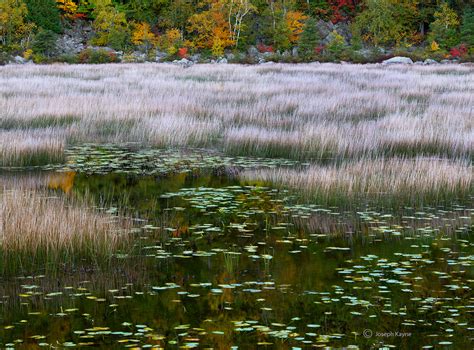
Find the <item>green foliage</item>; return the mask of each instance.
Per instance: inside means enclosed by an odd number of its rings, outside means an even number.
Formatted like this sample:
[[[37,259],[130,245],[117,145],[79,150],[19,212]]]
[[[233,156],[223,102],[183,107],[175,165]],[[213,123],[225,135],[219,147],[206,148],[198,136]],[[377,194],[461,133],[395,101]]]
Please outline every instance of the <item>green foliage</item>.
[[[61,26],[60,13],[56,5],[56,0],[25,0],[28,10],[28,14],[27,19],[32,22],[36,24],[37,27],[45,30],[49,30],[57,33],[61,33]]]
[[[93,27],[96,31],[96,35],[92,42],[93,44],[101,46],[109,46],[115,49],[120,50],[124,49],[127,45],[130,34],[126,18],[124,13],[119,11],[112,3],[111,0],[95,0],[95,8],[93,12],[94,21],[93,22]]]
[[[353,34],[360,37],[365,41],[375,45],[397,45],[406,36],[409,30],[403,20],[398,14],[400,10],[397,3],[390,0],[365,0],[366,9],[356,17],[353,27]]]
[[[345,41],[342,35],[340,34],[335,30],[331,33],[331,39],[327,46],[327,50],[332,54],[338,56],[341,54],[345,47]]]
[[[57,34],[50,30],[39,29],[41,30],[35,35],[32,47],[35,54],[39,54],[47,57],[51,57],[55,54],[56,46]]]
[[[287,24],[286,20],[283,17],[276,25],[273,35],[273,42],[275,47],[279,50],[284,50],[288,49],[291,45],[290,40],[291,33],[290,29]]]
[[[473,47],[474,45],[474,7],[470,7],[472,8],[466,8],[466,9],[462,18],[461,35],[461,41],[471,47]]]
[[[309,18],[305,23],[304,28],[303,26],[303,31],[300,36],[298,44],[299,48],[299,51],[302,56],[311,56],[314,52],[314,50],[317,46],[320,40],[319,33],[317,29],[317,21],[313,18]]]
[[[0,0],[0,42],[3,51],[8,48],[15,48],[15,46],[19,46],[20,41],[29,35],[34,26],[31,24],[26,23],[26,17],[28,13],[27,7],[23,1],[19,0]]]
[[[449,7],[448,3],[442,3],[438,9],[434,14],[435,20],[431,23],[430,28],[430,33],[428,39],[430,41],[436,41],[442,49],[449,49],[459,44],[460,38],[458,29],[460,24],[459,19],[455,11]]]

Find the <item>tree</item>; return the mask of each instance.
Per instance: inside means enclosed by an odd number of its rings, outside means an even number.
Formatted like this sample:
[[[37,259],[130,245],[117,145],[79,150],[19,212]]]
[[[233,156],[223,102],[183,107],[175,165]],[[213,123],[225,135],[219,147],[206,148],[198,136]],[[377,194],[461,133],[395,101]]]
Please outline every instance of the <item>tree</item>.
[[[56,46],[57,34],[50,30],[46,30],[42,29],[35,35],[32,46],[34,52],[43,56],[47,57],[51,57],[55,54]]]
[[[308,18],[305,23],[301,34],[298,41],[299,51],[301,55],[306,56],[311,55],[314,51],[318,44],[320,40],[319,33],[317,29],[317,21],[313,18]]]
[[[28,11],[26,4],[21,0],[0,0],[0,42],[2,46],[10,47],[15,44],[19,44],[21,40],[31,32],[33,28],[33,25],[26,22],[26,18]]]
[[[56,0],[58,9],[60,10],[63,16],[64,17],[68,19],[72,19],[74,18],[78,8],[77,4],[74,1],[70,0]]]
[[[458,31],[460,22],[458,17],[455,11],[449,7],[448,3],[442,3],[438,9],[434,14],[435,20],[431,23],[430,28],[429,41],[435,41],[439,44],[441,48],[445,49],[449,49],[459,44],[459,35]]]
[[[205,10],[194,14],[189,19],[188,31],[195,35],[194,42],[194,47],[201,48],[211,49],[215,46],[225,48],[234,45],[235,42],[232,38],[232,34],[230,28],[228,19],[226,17],[227,14],[225,5],[222,1],[216,0],[205,0],[199,4],[199,7]]]
[[[290,43],[294,44],[298,41],[299,37],[303,30],[304,24],[305,21],[308,17],[303,13],[299,11],[288,11],[286,14],[286,22],[288,29],[290,33],[289,38]]]
[[[228,15],[228,19],[229,27],[231,34],[231,39],[235,44],[235,46],[238,46],[242,30],[244,29],[243,21],[246,16],[250,13],[255,11],[255,6],[251,4],[250,0],[225,0],[224,2]]]
[[[466,8],[464,12],[462,20],[461,33],[461,41],[471,47],[471,48],[474,47],[474,8],[472,7],[470,8]]]
[[[412,29],[407,24],[399,15],[401,10],[399,4],[393,0],[366,0],[365,5],[366,9],[357,16],[353,25],[354,36],[361,36],[364,41],[369,42],[375,45],[397,45],[405,38],[409,36]]]
[[[115,49],[122,49],[125,47],[129,33],[126,18],[124,13],[118,11],[112,3],[111,0],[95,0],[95,8],[92,14],[95,18],[93,22],[93,27],[96,31],[96,35],[92,42],[93,44],[101,46],[109,46]]]
[[[132,31],[131,41],[134,45],[143,46],[147,53],[157,42],[157,36],[152,32],[149,24],[145,22],[135,24],[133,32]]]
[[[45,30],[49,30],[57,33],[61,33],[61,24],[60,13],[55,0],[25,0],[28,9],[28,13],[27,17],[28,21],[35,23],[37,27]]]

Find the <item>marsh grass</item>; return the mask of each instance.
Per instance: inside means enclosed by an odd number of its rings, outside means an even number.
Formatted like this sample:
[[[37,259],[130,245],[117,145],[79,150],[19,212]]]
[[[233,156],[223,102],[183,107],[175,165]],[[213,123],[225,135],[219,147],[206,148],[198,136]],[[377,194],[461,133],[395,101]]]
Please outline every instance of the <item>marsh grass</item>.
[[[63,268],[68,268],[72,269],[83,264],[94,267],[108,264],[115,252],[126,248],[128,237],[126,232],[129,226],[128,222],[117,217],[90,209],[85,202],[78,202],[44,191],[36,189],[25,189],[18,187],[13,189],[5,189],[0,195],[0,263],[3,274],[9,274],[30,271],[41,266],[48,271],[53,271]]]
[[[248,171],[241,174],[241,178],[248,181],[260,181],[290,188],[300,193],[303,199],[313,202],[344,206],[367,203],[382,203],[386,205],[421,205],[425,203],[439,203],[456,198],[468,198],[472,191],[473,170],[468,161],[438,159],[417,157],[413,158],[371,159],[355,160],[327,166],[313,165],[307,169],[300,170],[290,169],[283,169]]]
[[[0,132],[23,130],[14,141],[24,145],[23,140],[28,133],[32,139],[41,139],[38,129],[57,138],[58,132],[66,144],[80,144],[86,142],[139,142],[147,146],[166,147],[194,146],[216,148],[230,153],[270,157],[286,157],[316,161],[327,158],[434,155],[472,158],[474,138],[473,98],[474,92],[474,68],[466,65],[395,67],[376,65],[346,65],[322,64],[276,65],[272,67],[229,65],[197,65],[185,70],[172,65],[147,65],[125,64],[120,65],[88,66],[84,65],[1,67],[0,88]],[[22,153],[12,145],[2,151],[10,164],[19,156],[18,164],[24,164]],[[53,160],[57,158],[57,147],[47,147],[44,152],[51,153]],[[49,161],[48,157],[39,157],[38,161]]]

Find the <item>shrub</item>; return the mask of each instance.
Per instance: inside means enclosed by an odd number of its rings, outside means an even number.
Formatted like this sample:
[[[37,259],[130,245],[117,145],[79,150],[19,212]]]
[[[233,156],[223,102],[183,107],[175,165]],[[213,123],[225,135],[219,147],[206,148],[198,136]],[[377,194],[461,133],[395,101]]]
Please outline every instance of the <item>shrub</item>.
[[[105,63],[113,63],[120,62],[115,52],[102,49],[84,49],[79,55],[78,59],[80,63],[102,64]]]
[[[257,44],[257,48],[260,53],[267,53],[265,52],[273,53],[274,51],[274,50],[273,46],[269,45],[266,45],[262,43],[258,43],[260,44]]]
[[[177,52],[177,53],[180,58],[187,58],[188,56],[188,49],[184,47],[183,48],[179,48]]]
[[[50,57],[54,55],[56,48],[57,34],[51,30],[47,30],[41,29],[35,36],[32,47],[34,53],[42,55],[46,57]]]

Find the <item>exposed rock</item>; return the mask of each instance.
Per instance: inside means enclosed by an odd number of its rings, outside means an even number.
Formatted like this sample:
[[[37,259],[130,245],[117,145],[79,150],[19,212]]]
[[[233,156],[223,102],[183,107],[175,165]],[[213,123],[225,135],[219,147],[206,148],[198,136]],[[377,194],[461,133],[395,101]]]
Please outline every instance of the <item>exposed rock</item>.
[[[155,52],[155,62],[161,62],[167,58],[168,54],[165,52],[158,49]]]
[[[262,65],[272,65],[276,63],[272,61],[268,61],[268,62],[259,63]]]
[[[438,64],[438,62],[436,60],[432,59],[427,59],[423,62],[425,65],[429,65]]]
[[[21,56],[16,56],[13,58],[13,62],[17,64],[23,64],[27,63],[27,60]]]
[[[267,61],[263,58],[259,58],[258,63],[259,64],[263,64]]]
[[[298,57],[298,51],[299,51],[298,47],[293,47],[291,54],[293,57]]]
[[[94,32],[90,24],[86,21],[76,20],[78,21],[74,21],[73,25],[64,29],[64,34],[58,37],[56,44],[56,54],[61,55],[75,55],[79,53],[86,48],[88,41],[94,36]]]
[[[185,58],[180,59],[182,60],[174,60],[173,63],[174,64],[178,65],[184,68],[188,68],[192,66],[194,63],[194,62]]]
[[[412,59],[408,57],[397,56],[383,61],[382,64],[413,64],[413,63]]]
[[[235,60],[235,54],[233,53],[227,53],[225,56],[228,61],[231,61]]]
[[[220,58],[216,60],[216,63],[219,64],[227,64],[228,62],[229,61],[225,58]]]
[[[195,54],[189,57],[189,60],[194,61],[192,62],[197,63],[201,61],[201,54],[197,53],[198,54]]]
[[[250,46],[247,51],[249,56],[254,58],[258,56],[259,56],[259,52],[257,48],[254,46]]]
[[[425,64],[421,61],[417,61],[413,63],[416,65],[423,65]]]

